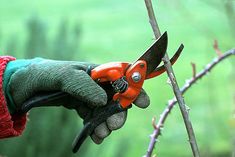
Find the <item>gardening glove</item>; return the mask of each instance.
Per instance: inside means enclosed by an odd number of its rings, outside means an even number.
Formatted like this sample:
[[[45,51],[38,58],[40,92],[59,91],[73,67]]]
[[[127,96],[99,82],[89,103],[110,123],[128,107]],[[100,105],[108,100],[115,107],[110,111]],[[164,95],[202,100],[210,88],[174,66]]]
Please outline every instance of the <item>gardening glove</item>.
[[[23,103],[27,100],[34,96],[38,93],[54,91],[62,91],[67,93],[71,96],[69,98],[61,99],[62,100],[48,104],[43,104],[43,106],[63,106],[70,109],[75,109],[81,118],[85,118],[87,114],[93,111],[95,107],[100,107],[106,105],[108,97],[104,89],[99,86],[86,72],[89,66],[93,68],[98,65],[86,63],[77,62],[71,61],[59,61],[49,60],[38,58],[31,60],[18,60],[9,62],[7,66],[6,71],[4,74],[4,89],[8,103],[9,110],[12,114],[19,111]],[[125,122],[127,114],[127,111],[115,114],[110,117],[103,123],[98,126],[94,131],[91,137],[94,142],[98,144],[114,130],[121,128]],[[142,108],[146,108],[149,104],[149,98],[143,89],[140,94],[134,103],[138,106]]]

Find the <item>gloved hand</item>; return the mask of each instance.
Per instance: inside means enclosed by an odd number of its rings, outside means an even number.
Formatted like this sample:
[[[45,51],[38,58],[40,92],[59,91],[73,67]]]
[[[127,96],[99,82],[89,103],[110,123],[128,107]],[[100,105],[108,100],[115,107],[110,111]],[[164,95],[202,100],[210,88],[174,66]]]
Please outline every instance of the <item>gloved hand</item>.
[[[54,91],[61,91],[69,93],[72,97],[69,99],[65,99],[60,101],[55,104],[46,104],[42,106],[53,106],[51,105],[59,106],[61,105],[67,108],[72,109],[76,109],[81,118],[83,118],[96,107],[102,106],[107,103],[107,95],[105,91],[94,81],[91,78],[86,72],[88,66],[96,67],[96,65],[85,63],[76,62],[70,61],[59,61],[40,59],[34,60],[30,60],[28,64],[23,64],[14,70],[9,74],[9,78],[5,86],[7,97],[9,101],[11,107],[15,110],[11,112],[16,112],[20,109],[22,104],[27,100],[39,92]],[[125,122],[127,114],[127,112],[123,112],[112,115],[103,123],[98,126],[91,137],[94,142],[98,144],[114,130],[121,128]],[[149,104],[149,98],[143,89],[140,94],[133,104],[141,108],[146,108]],[[15,61],[9,62],[9,66],[17,67],[20,61]]]

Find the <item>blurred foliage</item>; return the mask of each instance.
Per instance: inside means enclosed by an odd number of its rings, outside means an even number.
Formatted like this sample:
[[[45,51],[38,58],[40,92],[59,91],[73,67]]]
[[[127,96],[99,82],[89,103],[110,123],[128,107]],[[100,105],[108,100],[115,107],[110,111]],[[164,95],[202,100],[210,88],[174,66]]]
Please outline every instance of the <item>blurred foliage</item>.
[[[25,57],[28,58],[32,58],[38,56],[44,56],[48,55],[47,50],[48,50],[47,45],[47,39],[46,34],[47,36],[46,28],[45,24],[36,16],[35,18],[34,16],[30,18],[27,23],[28,36],[28,40],[26,42],[26,53]]]
[[[50,0],[32,1],[26,0],[10,1],[0,0],[0,49],[1,55],[12,55],[18,58],[24,58],[43,57],[53,59],[87,61],[97,63],[103,63],[113,61],[134,61],[152,42],[153,35],[149,24],[144,1],[135,2],[122,0],[118,1],[112,0],[107,1],[103,0]],[[143,111],[133,107],[130,111],[126,125],[120,130],[116,131],[100,145],[95,145],[89,139],[78,154],[72,155],[70,146],[74,137],[81,126],[81,122],[75,112],[61,108],[45,108],[35,109],[30,112],[30,120],[22,137],[0,140],[0,154],[8,157],[21,156],[29,157],[46,156],[82,156],[86,157],[100,156],[107,157],[114,156],[118,157],[141,156],[145,154],[149,140],[149,135],[153,130],[151,123],[151,117],[160,115],[166,103],[173,95],[171,88],[166,84],[167,76],[163,75],[145,82],[145,88],[151,99],[151,106]],[[174,67],[179,84],[183,85],[186,79],[191,77],[190,61],[196,63],[198,71],[215,56],[212,46],[214,39],[218,40],[220,48],[224,51],[234,47],[234,14],[235,2],[231,0],[175,0],[153,1],[161,30],[167,30],[169,37],[168,51],[171,56],[180,43],[184,42],[185,48],[181,57]],[[185,100],[191,109],[190,114],[202,156],[209,157],[225,157],[230,156],[234,153],[235,103],[233,99],[235,92],[235,59],[231,58],[217,66],[212,73],[204,78],[185,94]],[[165,125],[163,133],[154,151],[159,157],[187,157],[192,155],[183,123],[178,107],[175,107]]]
[[[74,115],[69,111],[62,109],[53,110],[49,109],[41,109],[30,112],[30,121],[28,122],[30,126],[26,130],[24,136],[19,138],[21,142],[16,146],[14,146],[14,151],[12,151],[10,145],[15,145],[15,140],[11,140],[1,143],[1,150],[8,151],[7,156],[18,156],[19,152],[23,156],[59,156],[64,157],[71,153],[71,143],[76,133],[79,129],[78,125],[74,119]],[[52,42],[48,42],[46,23],[41,19],[37,16],[33,16],[28,19],[27,24],[27,39],[25,43],[25,51],[24,58],[47,57],[53,59],[59,59],[72,60],[75,53],[79,53],[78,50],[78,40],[80,37],[80,27],[76,25],[74,30],[69,34],[68,21],[62,20],[57,33],[54,38]],[[9,40],[6,47],[7,52],[12,52],[8,54],[13,56],[17,49],[17,43],[18,41],[14,34]],[[57,150],[51,149],[55,145]],[[70,36],[72,39],[68,40]],[[61,145],[57,142],[60,141]],[[63,126],[60,128],[57,126]]]

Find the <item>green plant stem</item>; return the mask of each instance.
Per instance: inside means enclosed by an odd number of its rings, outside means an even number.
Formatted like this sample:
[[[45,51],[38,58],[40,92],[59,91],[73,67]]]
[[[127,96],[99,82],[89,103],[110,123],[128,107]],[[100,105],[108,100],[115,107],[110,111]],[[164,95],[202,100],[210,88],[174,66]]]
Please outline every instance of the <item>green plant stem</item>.
[[[194,157],[200,157],[200,155],[196,140],[194,132],[191,121],[190,120],[187,108],[186,107],[182,94],[179,87],[170,62],[169,59],[167,52],[166,54],[162,60],[163,60],[165,67],[167,71],[168,76],[171,82],[172,87],[176,98],[178,102],[181,112],[185,125],[186,129],[188,134],[189,140]],[[161,34],[160,31],[159,27],[157,23],[153,9],[151,0],[145,0],[145,2],[147,9],[149,17],[149,20],[153,30],[156,39],[160,37]],[[156,140],[154,137],[153,145],[149,147],[146,156],[149,157],[150,157],[152,153]],[[151,140],[153,139],[152,137]]]

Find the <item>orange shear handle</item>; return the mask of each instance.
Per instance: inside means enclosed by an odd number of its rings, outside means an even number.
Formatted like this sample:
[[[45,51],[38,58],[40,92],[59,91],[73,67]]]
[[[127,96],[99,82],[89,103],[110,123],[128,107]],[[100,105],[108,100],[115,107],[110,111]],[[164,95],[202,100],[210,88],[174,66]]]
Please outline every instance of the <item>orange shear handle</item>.
[[[113,101],[118,101],[123,108],[126,108],[131,105],[132,102],[136,99],[140,92],[142,88],[142,86],[146,76],[147,65],[145,61],[141,60],[138,61],[132,65],[128,63],[117,62],[113,62],[105,64],[103,64],[97,67],[91,71],[91,77],[93,80],[97,80],[100,82],[109,82],[112,84],[117,80],[121,78],[125,77],[127,84],[128,82],[128,86],[125,91],[116,93],[113,97]]]

